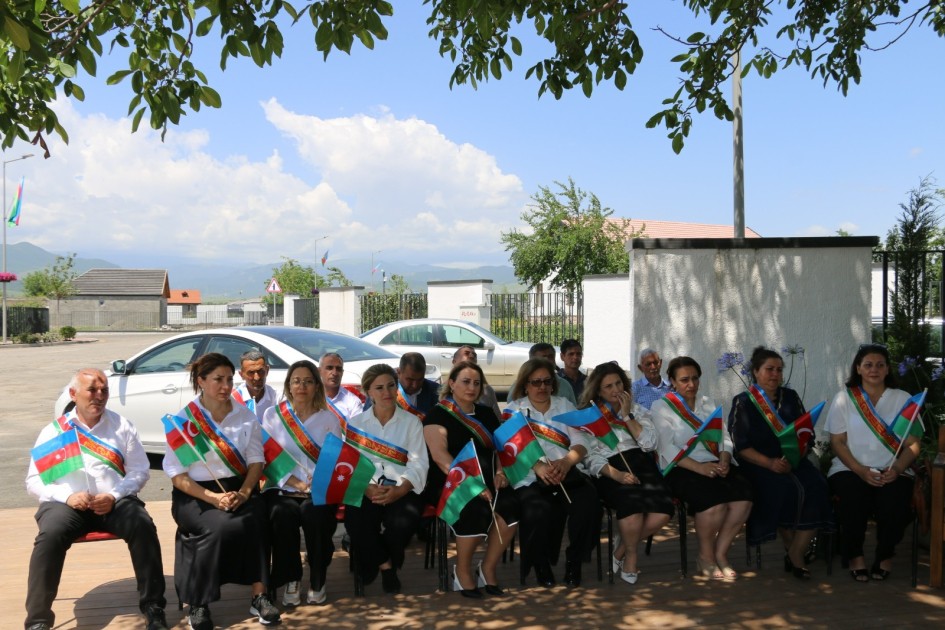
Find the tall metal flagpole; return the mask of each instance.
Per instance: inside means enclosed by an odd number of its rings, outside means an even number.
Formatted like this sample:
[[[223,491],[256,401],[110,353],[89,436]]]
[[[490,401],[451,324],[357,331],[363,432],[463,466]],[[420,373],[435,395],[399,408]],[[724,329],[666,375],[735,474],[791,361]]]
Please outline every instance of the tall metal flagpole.
[[[7,222],[8,218],[6,190],[6,164],[30,158],[34,154],[25,154],[20,157],[9,160],[2,161],[2,180],[3,178],[2,191],[2,215],[2,272],[7,273]],[[0,282],[2,286],[2,344],[7,344],[7,282]]]

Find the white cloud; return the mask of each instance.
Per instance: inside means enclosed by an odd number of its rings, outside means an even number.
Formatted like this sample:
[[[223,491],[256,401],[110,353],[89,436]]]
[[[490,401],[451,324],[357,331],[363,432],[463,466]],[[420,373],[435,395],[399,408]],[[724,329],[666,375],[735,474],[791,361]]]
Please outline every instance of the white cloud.
[[[216,157],[209,132],[169,129],[165,141],[145,126],[132,135],[129,120],[79,114],[68,101],[55,103],[61,122],[70,132],[69,146],[51,137],[52,158],[43,161],[40,156],[8,168],[8,187],[23,174],[28,180],[22,225],[8,235],[10,242],[28,241],[55,252],[77,252],[83,257],[99,257],[121,262],[121,256],[194,257],[269,263],[284,255],[312,262],[317,238],[319,254],[330,248],[333,258],[363,255],[382,248],[386,260],[436,260],[505,254],[498,241],[500,232],[516,222],[525,198],[519,177],[501,172],[494,157],[473,146],[450,141],[432,125],[418,119],[398,120],[381,108],[377,117],[363,115],[325,120],[289,112],[272,100],[264,105],[266,115],[278,131],[296,140],[300,156],[271,153],[259,162],[242,155]]]
[[[828,228],[821,225],[810,225],[802,229],[798,235],[804,237],[836,236],[839,229],[855,236],[859,229],[857,224],[850,222],[842,222],[833,228]]]
[[[273,99],[262,104],[268,119],[277,129],[297,143],[299,153],[321,179],[347,201],[363,230],[353,235],[342,222],[332,231],[334,246],[347,252],[362,253],[383,249],[387,258],[393,258],[392,245],[402,252],[405,259],[428,253],[452,251],[469,253],[502,255],[503,249],[499,242],[499,233],[518,223],[520,212],[527,200],[519,177],[501,172],[493,156],[469,144],[457,144],[446,137],[432,124],[415,118],[398,119],[382,108],[377,116],[359,115],[343,118],[326,119],[290,112]]]

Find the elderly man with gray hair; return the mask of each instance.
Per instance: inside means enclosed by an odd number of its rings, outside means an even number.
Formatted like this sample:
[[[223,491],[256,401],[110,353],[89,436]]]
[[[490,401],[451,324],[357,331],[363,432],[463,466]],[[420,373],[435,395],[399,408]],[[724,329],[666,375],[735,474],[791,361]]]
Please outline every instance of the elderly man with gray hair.
[[[640,351],[638,368],[644,376],[632,383],[632,396],[635,403],[647,409],[651,408],[652,403],[663,397],[671,388],[669,382],[663,379],[661,375],[662,360],[656,350],[648,347]]]

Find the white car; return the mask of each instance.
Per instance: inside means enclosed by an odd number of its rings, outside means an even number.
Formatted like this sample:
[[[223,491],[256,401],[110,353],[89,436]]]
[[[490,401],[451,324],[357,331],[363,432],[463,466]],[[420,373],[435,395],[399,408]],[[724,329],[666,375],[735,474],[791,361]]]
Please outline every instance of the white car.
[[[203,330],[180,334],[153,345],[127,360],[115,360],[107,374],[110,392],[107,407],[129,419],[137,428],[146,450],[150,453],[164,453],[165,439],[161,419],[165,414],[178,412],[183,406],[195,397],[190,380],[189,364],[203,354],[218,352],[227,356],[239,370],[240,357],[244,352],[255,349],[264,353],[270,366],[267,382],[281,396],[287,368],[296,361],[307,359],[316,363],[325,352],[337,352],[344,361],[343,385],[352,386],[359,390],[361,375],[371,364],[384,363],[397,367],[400,356],[370,343],[344,334],[299,327],[252,326]],[[57,418],[71,400],[66,389],[56,402],[55,412]],[[439,379],[439,371],[428,370],[428,378]],[[235,386],[243,383],[237,372]]]
[[[507,393],[513,383],[521,365],[528,360],[528,352],[533,344],[524,342],[510,342],[471,322],[451,319],[414,319],[388,323],[361,334],[360,338],[397,353],[418,352],[424,356],[428,364],[436,365],[444,376],[451,370],[453,355],[458,347],[469,345],[476,349],[478,363],[482,369],[489,384],[498,392]]]

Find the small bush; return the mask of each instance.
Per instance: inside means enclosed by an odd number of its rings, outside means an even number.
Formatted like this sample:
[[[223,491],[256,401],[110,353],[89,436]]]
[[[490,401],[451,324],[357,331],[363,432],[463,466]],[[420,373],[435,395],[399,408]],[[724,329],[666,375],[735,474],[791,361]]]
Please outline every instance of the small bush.
[[[67,340],[71,340],[75,338],[77,333],[76,329],[71,326],[64,326],[60,328],[59,333],[63,339]]]
[[[58,333],[53,331],[49,331],[41,334],[41,339],[44,343],[57,342],[62,341],[62,336]]]
[[[40,337],[36,334],[27,332],[24,332],[19,334],[17,338],[20,344],[31,344],[36,343],[40,341]]]

